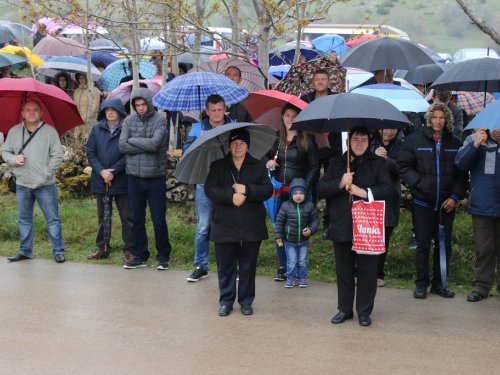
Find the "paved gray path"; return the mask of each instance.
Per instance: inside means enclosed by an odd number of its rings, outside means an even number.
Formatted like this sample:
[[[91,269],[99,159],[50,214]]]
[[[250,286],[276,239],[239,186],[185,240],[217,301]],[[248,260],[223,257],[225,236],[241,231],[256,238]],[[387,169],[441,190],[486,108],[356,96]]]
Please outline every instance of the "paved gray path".
[[[0,374],[186,374],[193,375],[216,374],[365,374],[500,374],[499,342],[500,304],[499,298],[491,298],[474,304],[466,302],[464,294],[449,300],[431,294],[427,300],[414,300],[410,290],[379,289],[371,328],[360,327],[356,318],[341,325],[331,325],[330,320],[336,311],[336,285],[312,281],[307,289],[285,289],[283,284],[261,276],[257,280],[257,294],[253,316],[243,316],[237,308],[229,317],[218,317],[218,291],[216,274],[211,273],[208,278],[196,283],[187,283],[188,271],[146,269],[126,270],[118,266],[86,264],[67,262],[61,266],[52,261],[38,259],[9,264],[4,256],[0,258]]]

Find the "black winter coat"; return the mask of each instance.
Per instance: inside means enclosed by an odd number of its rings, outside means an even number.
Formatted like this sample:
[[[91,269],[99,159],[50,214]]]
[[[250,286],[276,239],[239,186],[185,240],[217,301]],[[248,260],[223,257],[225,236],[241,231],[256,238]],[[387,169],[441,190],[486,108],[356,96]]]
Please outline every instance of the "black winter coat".
[[[271,197],[273,192],[273,187],[268,176],[264,162],[247,154],[239,172],[237,172],[230,153],[224,158],[212,162],[205,186],[205,194],[213,203],[213,213],[210,240],[216,243],[227,243],[261,241],[268,238],[266,222],[266,213],[263,202]],[[246,201],[239,208],[233,204],[233,180],[231,170],[237,183],[246,185]]]
[[[439,160],[436,156],[436,142],[429,127],[425,127],[423,130],[413,133],[407,137],[402,147],[397,163],[398,172],[403,180],[408,184],[415,203],[433,210],[438,210],[444,201],[450,197],[457,201],[464,198],[467,187],[468,175],[457,168],[454,163],[455,157],[463,142],[458,138],[453,136],[446,128],[442,135]]]
[[[277,132],[277,138],[271,151],[271,159],[278,153],[277,166],[274,173],[276,180],[288,186],[294,178],[301,178],[305,180],[307,190],[309,191],[318,181],[320,172],[319,167],[319,160],[318,147],[313,136],[308,133],[309,145],[307,153],[300,152],[296,141],[296,137],[293,138],[291,142],[286,148],[284,153],[279,151],[280,139],[279,140],[280,132]],[[263,159],[269,161],[269,155]]]
[[[344,154],[332,160],[329,167],[317,185],[318,196],[331,198],[330,213],[330,224],[329,237],[332,241],[339,242],[349,242],[353,240],[352,216],[352,202],[362,199],[354,196],[352,201],[348,198],[350,194],[344,189],[339,189],[340,182],[347,169],[347,153]],[[386,200],[394,194],[389,173],[384,159],[367,150],[363,156],[361,161],[357,167],[353,179],[353,184],[364,189],[370,188],[373,194],[375,200]]]
[[[274,235],[274,239],[281,239],[288,242],[297,243],[308,240],[310,237],[303,236],[302,231],[307,227],[312,231],[311,236],[319,229],[319,216],[313,203],[305,200],[299,204],[295,203],[291,194],[291,190],[296,187],[300,186],[305,188],[305,184],[303,179],[295,179],[290,186],[290,199],[282,204],[278,213],[275,226]]]
[[[401,180],[398,173],[396,163],[403,144],[403,139],[396,136],[387,146],[384,146],[380,137],[374,137],[371,142],[370,151],[374,153],[376,149],[381,146],[386,149],[388,158],[385,161],[391,178],[393,189],[393,194],[386,200],[385,213],[385,226],[390,227],[394,227],[398,226],[401,201]]]

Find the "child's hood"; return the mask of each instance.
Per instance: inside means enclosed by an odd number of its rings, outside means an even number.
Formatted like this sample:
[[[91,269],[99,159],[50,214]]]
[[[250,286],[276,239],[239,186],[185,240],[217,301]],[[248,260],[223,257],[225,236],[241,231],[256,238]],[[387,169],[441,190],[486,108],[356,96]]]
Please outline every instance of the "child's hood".
[[[290,198],[289,196],[290,201],[295,204],[294,200],[293,202],[293,197],[292,190],[298,187],[302,187],[307,193],[306,183],[304,179],[300,178],[293,178],[289,186]]]

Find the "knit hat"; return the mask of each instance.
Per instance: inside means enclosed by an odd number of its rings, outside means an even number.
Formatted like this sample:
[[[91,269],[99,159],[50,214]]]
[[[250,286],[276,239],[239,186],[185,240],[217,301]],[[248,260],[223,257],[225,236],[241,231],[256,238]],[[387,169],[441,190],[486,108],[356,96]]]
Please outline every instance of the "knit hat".
[[[291,195],[293,196],[295,192],[300,191],[305,195],[305,193],[306,193],[304,188],[300,186],[298,186],[294,188],[291,191]]]
[[[250,135],[248,131],[244,128],[237,128],[239,129],[234,129],[230,132],[228,141],[229,145],[234,141],[239,140],[240,140],[246,143],[248,148],[250,147]]]

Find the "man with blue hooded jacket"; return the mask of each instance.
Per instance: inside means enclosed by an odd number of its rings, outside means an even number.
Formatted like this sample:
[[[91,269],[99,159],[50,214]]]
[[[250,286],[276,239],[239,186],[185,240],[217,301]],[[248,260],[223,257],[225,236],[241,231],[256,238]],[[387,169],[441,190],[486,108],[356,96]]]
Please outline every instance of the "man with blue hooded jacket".
[[[212,201],[205,195],[204,184],[197,184],[195,199],[197,218],[197,228],[195,236],[195,252],[194,263],[196,267],[193,273],[186,279],[191,282],[196,282],[207,277],[208,273],[209,249],[209,241],[208,237],[212,215]],[[194,141],[205,132],[225,124],[233,122],[233,120],[225,114],[227,109],[224,100],[220,95],[212,94],[206,99],[205,108],[205,113],[202,117],[200,122],[193,124],[189,134],[189,138],[183,147],[183,154],[187,150]]]
[[[122,238],[124,242],[123,250],[126,262],[133,260],[134,242],[132,231],[132,217],[127,188],[127,176],[125,172],[126,156],[119,149],[119,141],[123,122],[127,115],[124,107],[120,99],[113,98],[103,101],[97,117],[98,121],[92,129],[87,142],[87,158],[92,169],[91,180],[91,190],[97,195],[97,207],[99,228],[97,234],[96,243],[99,249],[93,254],[89,255],[86,259],[97,260],[109,258],[112,247],[104,242],[104,204],[103,199],[106,193],[106,185],[108,185],[109,203],[112,211],[112,201],[114,200],[119,213],[122,226]]]
[[[476,258],[474,266],[474,274],[473,289],[466,299],[471,302],[477,302],[489,295],[495,280],[495,264],[500,270],[500,146],[500,129],[487,132],[486,128],[477,128],[475,133],[467,137],[463,145],[459,150],[455,158],[455,163],[458,168],[464,171],[470,171],[470,203],[469,212],[472,216],[474,243]],[[500,272],[497,276],[497,291],[500,287]]]

